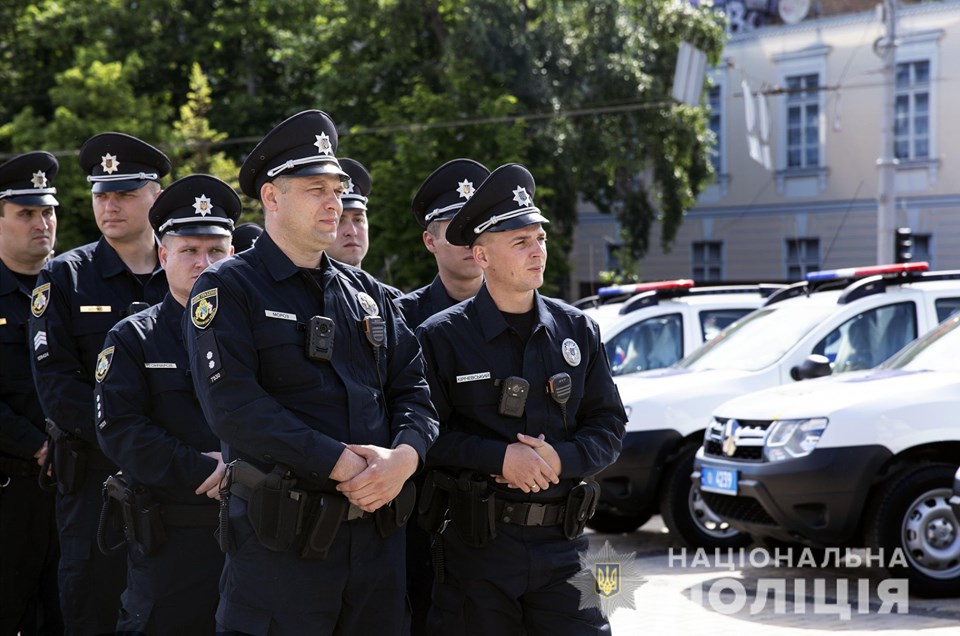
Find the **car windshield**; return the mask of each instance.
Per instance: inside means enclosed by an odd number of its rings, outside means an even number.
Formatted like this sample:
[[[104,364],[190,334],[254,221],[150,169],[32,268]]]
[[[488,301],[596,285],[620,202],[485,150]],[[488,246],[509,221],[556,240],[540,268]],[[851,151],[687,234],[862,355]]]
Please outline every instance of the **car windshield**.
[[[777,361],[795,344],[835,309],[836,305],[805,303],[786,305],[775,305],[758,309],[721,332],[715,339],[704,345],[679,362],[678,367],[697,370],[712,369],[755,371],[766,367]]]
[[[960,315],[954,315],[904,348],[881,367],[891,369],[949,371],[960,371]]]

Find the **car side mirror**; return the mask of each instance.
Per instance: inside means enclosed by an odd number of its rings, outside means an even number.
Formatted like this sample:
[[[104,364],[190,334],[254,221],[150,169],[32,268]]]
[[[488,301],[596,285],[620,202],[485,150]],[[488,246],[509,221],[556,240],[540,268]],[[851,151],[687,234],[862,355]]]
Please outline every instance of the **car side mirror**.
[[[831,374],[832,370],[828,358],[822,355],[813,354],[809,356],[799,365],[791,368],[790,374],[793,379],[797,381],[827,376]]]

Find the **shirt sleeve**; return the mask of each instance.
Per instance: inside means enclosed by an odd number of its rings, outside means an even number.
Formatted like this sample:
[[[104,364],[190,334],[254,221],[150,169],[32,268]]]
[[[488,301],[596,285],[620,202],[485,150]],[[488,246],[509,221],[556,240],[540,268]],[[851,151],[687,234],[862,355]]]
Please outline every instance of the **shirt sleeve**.
[[[26,417],[18,413],[7,403],[0,399],[0,451],[25,459],[31,458],[42,446],[45,440],[45,435]]]

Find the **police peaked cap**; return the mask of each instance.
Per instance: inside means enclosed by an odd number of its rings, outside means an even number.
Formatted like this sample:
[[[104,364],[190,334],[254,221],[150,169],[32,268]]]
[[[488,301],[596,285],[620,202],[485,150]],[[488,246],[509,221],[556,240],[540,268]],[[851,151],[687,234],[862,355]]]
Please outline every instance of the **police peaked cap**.
[[[165,154],[153,146],[135,137],[123,133],[107,132],[90,137],[80,149],[79,160],[82,169],[88,174],[87,180],[93,184],[92,189],[93,193],[128,191],[139,189],[149,181],[159,181],[171,171],[171,163]]]
[[[351,210],[367,210],[368,198],[372,188],[372,179],[366,168],[356,160],[349,158],[343,158],[338,161],[342,169],[347,173],[349,180],[345,191],[341,198],[344,211]]]
[[[59,163],[51,153],[43,151],[33,151],[13,157],[0,166],[0,200],[26,206],[58,206],[60,202],[55,198],[56,188],[50,183],[59,172]]]
[[[179,179],[166,188],[158,197],[149,211],[149,221],[159,237],[168,234],[178,236],[212,235],[230,236],[241,211],[241,201],[236,192],[225,182],[211,175],[197,174]]]
[[[412,207],[414,216],[418,223],[425,228],[434,220],[450,220],[475,193],[477,187],[491,174],[485,166],[471,159],[460,158],[449,161],[438,168],[426,178],[413,198]]]
[[[250,222],[237,225],[233,232],[233,244],[235,252],[239,253],[253,246],[256,241],[263,232],[263,228],[256,223]]]
[[[335,155],[338,139],[335,124],[327,114],[318,110],[306,110],[290,117],[273,128],[248,155],[240,169],[239,181],[242,192],[253,199],[259,199],[261,186],[279,176],[303,176],[325,174],[333,174],[345,179],[349,176],[341,168]]]
[[[454,245],[472,246],[478,236],[485,231],[496,232],[512,230],[533,224],[550,223],[533,203],[535,183],[531,174],[524,166],[517,164],[506,164],[493,171],[482,183],[473,195],[454,216],[446,230],[446,240]]]

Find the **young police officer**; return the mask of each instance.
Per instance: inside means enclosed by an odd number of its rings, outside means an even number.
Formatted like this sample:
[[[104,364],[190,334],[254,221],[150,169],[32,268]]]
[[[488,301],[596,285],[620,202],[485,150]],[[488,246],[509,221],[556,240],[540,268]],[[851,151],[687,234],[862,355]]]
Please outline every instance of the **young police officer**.
[[[333,262],[323,251],[336,239],[345,176],[335,156],[338,132],[327,114],[310,109],[285,120],[264,137],[243,164],[239,180],[244,193],[262,201],[266,229],[251,250],[211,266],[194,285],[185,334],[197,393],[208,422],[221,440],[229,466],[222,496],[230,498],[227,539],[233,541],[221,579],[217,629],[255,634],[398,634],[405,624],[403,525],[412,507],[412,492],[405,486],[436,436],[435,412],[430,402],[419,345],[393,308],[382,286],[360,270]]]
[[[159,180],[170,171],[170,162],[164,154],[152,146],[129,135],[111,132],[94,136],[83,144],[78,158],[92,185],[93,214],[103,235],[98,242],[79,247],[52,260],[40,272],[32,300],[31,340],[36,383],[53,441],[54,469],[58,482],[57,518],[61,549],[59,575],[61,606],[68,633],[100,634],[114,630],[126,576],[126,559],[100,554],[95,540],[102,500],[103,481],[117,469],[99,450],[93,423],[93,393],[95,368],[107,331],[123,317],[162,300],[167,291],[166,278],[158,263],[156,239],[148,220],[148,211],[161,190]]]
[[[424,229],[422,237],[425,246],[435,257],[439,273],[431,284],[411,292],[395,301],[409,327],[413,330],[429,317],[457,303],[474,296],[483,282],[483,271],[476,262],[470,247],[450,244],[445,237],[446,227],[454,216],[470,198],[489,172],[482,164],[469,159],[455,159],[440,166],[423,182],[414,197],[412,206],[415,219]]]
[[[336,241],[326,250],[328,257],[358,268],[362,268],[362,261],[369,249],[369,233],[367,213],[367,206],[372,185],[370,174],[360,162],[349,158],[339,158],[341,169],[349,176],[341,200],[343,211],[339,222]]]
[[[581,530],[599,489],[583,480],[613,462],[619,454],[626,418],[601,345],[598,326],[576,309],[540,295],[546,257],[544,218],[533,202],[534,180],[524,166],[509,164],[493,172],[447,226],[446,237],[453,245],[469,245],[487,280],[475,297],[427,320],[418,330],[427,364],[432,397],[440,417],[441,432],[429,455],[429,466],[437,469],[428,476],[424,497],[435,503],[425,512],[428,522],[447,508],[451,523],[440,525],[442,552],[434,590],[431,626],[437,634],[594,634],[609,627],[598,609],[579,609],[579,593],[568,581],[580,570],[579,553],[588,547]]]
[[[30,312],[30,292],[35,286],[38,273],[52,253],[56,237],[58,203],[52,183],[59,169],[57,159],[49,153],[37,151],[16,156],[0,166],[0,591],[0,634],[59,633],[63,630],[56,584],[58,551],[53,495],[40,490],[37,477],[48,450],[44,428],[44,419],[30,367],[27,325]]]
[[[213,633],[223,557],[215,538],[220,481],[224,471],[219,442],[206,423],[194,393],[182,333],[182,317],[194,282],[207,266],[232,254],[231,231],[241,209],[240,199],[228,184],[210,175],[192,175],[174,182],[159,196],[150,211],[150,222],[160,239],[159,257],[171,290],[161,303],[125,319],[110,331],[98,360],[95,397],[97,432],[103,452],[121,468],[126,487],[115,481],[109,489],[108,505],[119,511],[124,504],[132,507],[134,533],[127,527],[128,574],[117,631],[126,633],[196,635]]]

